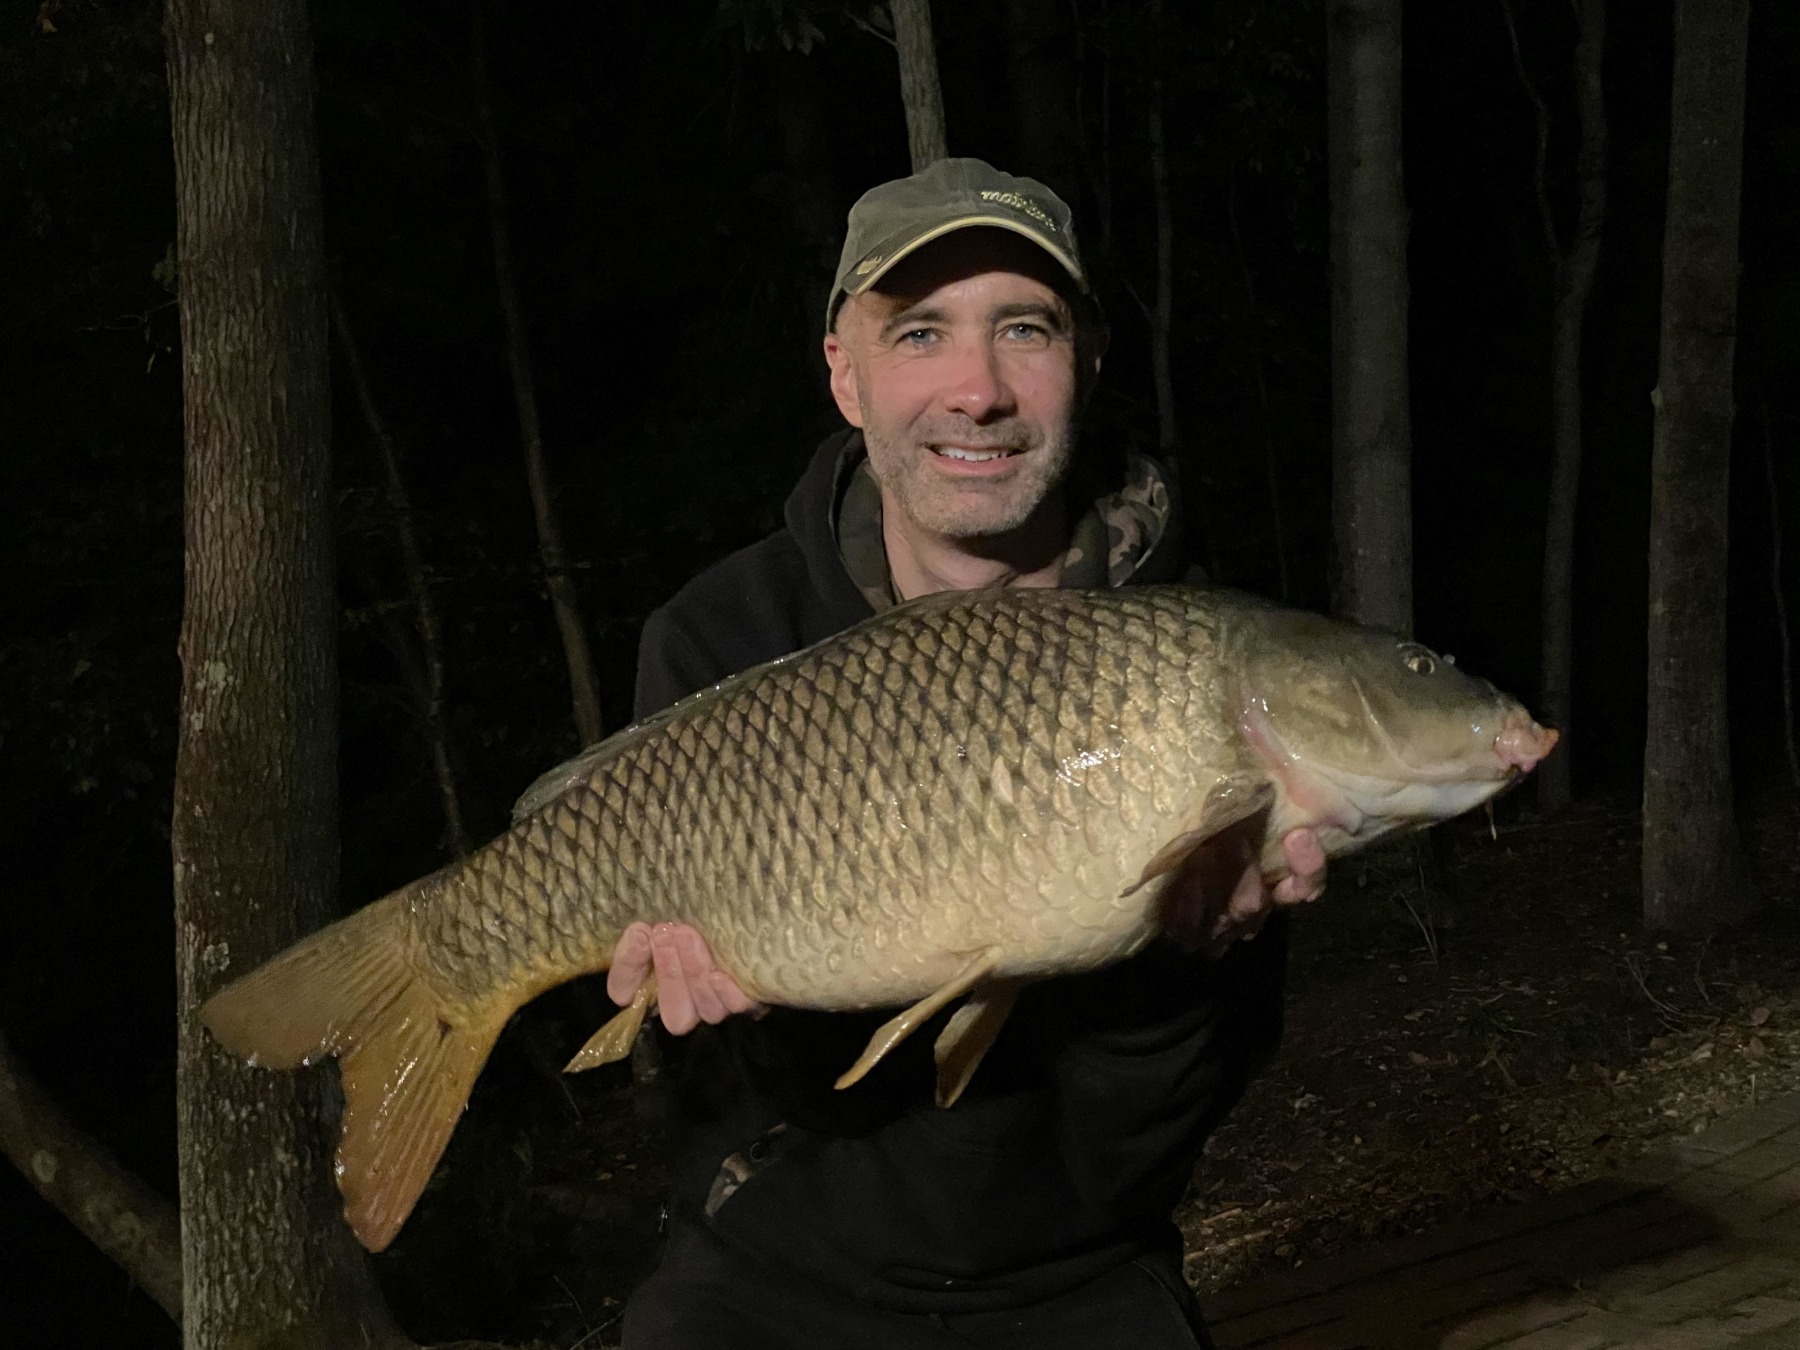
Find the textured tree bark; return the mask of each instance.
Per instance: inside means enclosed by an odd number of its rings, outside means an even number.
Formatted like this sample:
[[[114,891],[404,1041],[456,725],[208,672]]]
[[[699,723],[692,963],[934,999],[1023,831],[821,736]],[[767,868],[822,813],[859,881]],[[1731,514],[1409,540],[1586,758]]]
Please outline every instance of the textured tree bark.
[[[1401,147],[1401,0],[1327,0],[1328,138],[1332,295],[1333,507],[1338,572],[1334,608],[1344,617],[1407,634],[1412,625],[1412,534],[1410,512],[1410,425],[1408,348],[1407,217],[1403,191]]]
[[[548,480],[534,379],[522,307],[514,269],[497,130],[486,64],[486,46],[481,1],[471,6],[471,44],[473,84],[486,183],[492,252],[522,447],[548,593],[565,654],[570,682],[574,720],[582,747],[596,743],[602,736],[597,680]]]
[[[178,1323],[182,1318],[181,1230],[175,1206],[118,1164],[105,1147],[62,1114],[46,1092],[12,1056],[4,1036],[0,1034],[0,1149],[36,1188]]]
[[[429,587],[398,448],[375,399],[341,295],[334,286],[330,294],[331,319],[363,415],[382,458],[389,510],[410,595],[419,650],[416,703],[433,764],[445,821],[445,842],[454,856],[461,857],[469,852],[450,747],[445,709],[443,647],[436,607]]]
[[[195,1009],[212,991],[333,916],[337,850],[334,542],[330,512],[326,323],[310,41],[305,0],[168,0],[166,26],[176,182],[186,444],[186,575],[180,650],[183,671],[172,833],[178,970],[178,1115],[185,1345],[195,1350],[401,1345],[338,1211],[332,1180],[325,1078],[263,1073],[225,1054],[200,1028]]]
[[[1550,129],[1549,109],[1528,74],[1509,3],[1501,0],[1519,78],[1534,106],[1537,128],[1534,185],[1547,254],[1554,274],[1551,351],[1552,457],[1541,592],[1541,716],[1562,733],[1557,752],[1535,772],[1539,808],[1550,814],[1565,808],[1572,795],[1573,651],[1573,597],[1576,514],[1582,450],[1581,351],[1587,308],[1598,260],[1606,211],[1607,131],[1602,79],[1606,0],[1577,0],[1574,71],[1580,140],[1576,164],[1579,213],[1566,245],[1559,236],[1546,182],[1546,160]]]
[[[1782,542],[1782,502],[1768,404],[1765,396],[1760,408],[1765,479],[1770,518],[1771,545],[1770,578],[1779,652],[1785,753],[1793,786],[1800,791],[1800,743],[1797,744],[1791,630],[1783,587]]]
[[[1675,0],[1669,172],[1665,230],[1660,362],[1654,404],[1649,598],[1648,725],[1645,759],[1643,893],[1645,922],[1649,927],[1695,931],[1738,917],[1752,907],[1734,820],[1727,722],[1726,599],[1729,462],[1734,418],[1733,381],[1748,0]]]
[[[888,7],[894,30],[912,166],[916,172],[948,156],[945,122],[935,49],[932,34],[929,0],[889,0]]]

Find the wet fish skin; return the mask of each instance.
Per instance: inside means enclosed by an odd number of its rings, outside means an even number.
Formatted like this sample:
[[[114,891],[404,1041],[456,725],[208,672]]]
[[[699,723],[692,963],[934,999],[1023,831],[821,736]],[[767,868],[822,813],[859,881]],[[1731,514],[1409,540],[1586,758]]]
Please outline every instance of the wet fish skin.
[[[1217,782],[1249,769],[1204,628],[1209,614],[1191,592],[1080,593],[1042,590],[1023,603],[1006,591],[982,603],[947,594],[714,689],[583,757],[556,794],[528,793],[535,810],[451,877],[420,912],[419,954],[447,984],[472,997],[497,984],[553,982],[602,965],[625,925],[638,918],[692,922],[749,994],[765,1001],[857,1009],[921,998],[954,973],[955,955],[997,942],[1009,945],[1004,974],[1038,974],[1115,959],[1147,941],[1151,896],[1119,897],[1178,820]]]
[[[339,1168],[350,1220],[367,1246],[387,1245],[425,1182],[498,1030],[514,1009],[548,987],[607,966],[621,931],[634,920],[691,922],[748,994],[763,1001],[835,1010],[913,1003],[846,1078],[857,1076],[939,1004],[970,990],[976,995],[939,1044],[950,1096],[972,1074],[1021,982],[1123,959],[1156,936],[1162,887],[1218,829],[1266,809],[1264,870],[1281,872],[1280,835],[1302,823],[1318,828],[1330,853],[1479,803],[1555,742],[1520,706],[1414,645],[1220,591],[1150,586],[1119,591],[1012,590],[928,596],[695,696],[555,770],[525,795],[526,815],[488,847],[301,943],[213,997],[202,1015],[226,1047],[279,1067],[338,1053],[348,1102]],[[647,1004],[643,999],[596,1037],[595,1061],[621,1053]]]

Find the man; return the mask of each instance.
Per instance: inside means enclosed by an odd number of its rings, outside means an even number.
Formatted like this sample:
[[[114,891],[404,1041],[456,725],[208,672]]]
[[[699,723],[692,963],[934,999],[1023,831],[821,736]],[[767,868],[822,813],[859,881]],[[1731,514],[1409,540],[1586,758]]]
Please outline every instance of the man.
[[[669,1251],[626,1311],[625,1345],[653,1350],[698,1348],[1207,1346],[1170,1218],[1204,1142],[1278,1042],[1286,941],[1281,924],[1246,946],[1271,910],[1318,894],[1324,858],[1309,831],[1287,840],[1293,876],[1267,891],[1243,840],[1231,841],[1178,881],[1171,939],[1118,966],[1029,988],[959,1104],[935,1108],[929,1030],[906,1041],[862,1082],[840,1093],[831,1086],[882,1018],[755,1009],[690,927],[635,925],[619,943],[608,991],[623,1004],[653,967],[666,1031],[720,1024],[707,1043],[679,1048],[693,1137],[677,1177]],[[892,604],[935,591],[996,586],[1107,586],[1182,579],[1177,507],[1159,466],[1076,448],[1077,421],[1106,345],[1064,204],[1042,185],[972,160],[950,160],[867,193],[853,210],[823,342],[833,397],[851,428],[825,442],[787,503],[785,529],[702,573],[645,624],[636,709],[640,717],[743,669],[821,640]]]

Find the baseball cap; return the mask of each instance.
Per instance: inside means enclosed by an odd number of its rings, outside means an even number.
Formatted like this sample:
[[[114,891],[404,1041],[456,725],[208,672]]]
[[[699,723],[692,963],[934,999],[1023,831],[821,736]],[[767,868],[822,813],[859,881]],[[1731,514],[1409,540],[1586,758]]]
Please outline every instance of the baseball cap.
[[[958,229],[985,225],[1010,230],[1038,244],[1066,270],[1085,295],[1090,286],[1077,249],[1069,206],[1039,180],[1003,173],[978,158],[941,159],[907,178],[886,182],[866,192],[849,212],[847,236],[827,306],[826,323],[829,329],[843,300],[872,288],[894,265],[929,242]]]

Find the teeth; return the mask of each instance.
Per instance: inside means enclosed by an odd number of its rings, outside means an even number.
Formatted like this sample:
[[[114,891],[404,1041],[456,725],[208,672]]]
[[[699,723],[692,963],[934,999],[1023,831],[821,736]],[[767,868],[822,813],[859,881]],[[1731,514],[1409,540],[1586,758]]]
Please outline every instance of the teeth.
[[[987,451],[970,450],[951,446],[940,446],[935,448],[939,456],[972,462],[985,462],[1002,457],[1004,452],[999,450]]]

